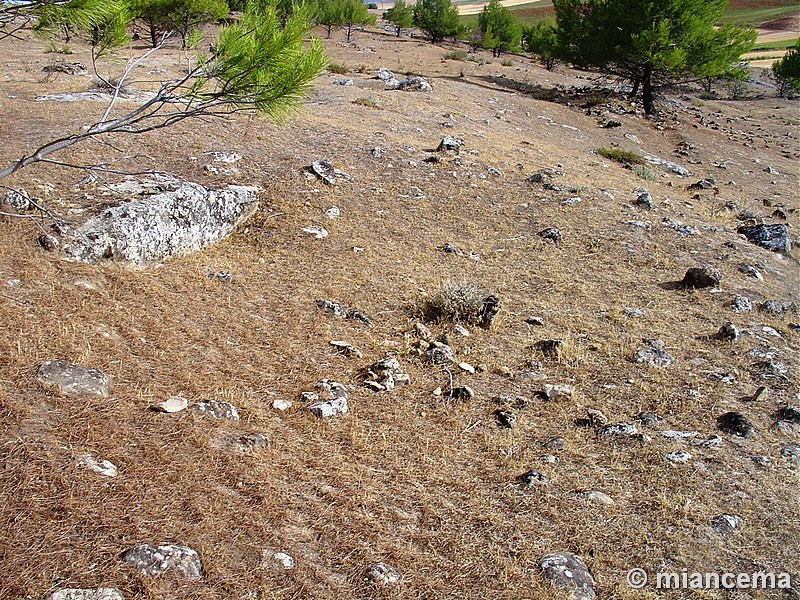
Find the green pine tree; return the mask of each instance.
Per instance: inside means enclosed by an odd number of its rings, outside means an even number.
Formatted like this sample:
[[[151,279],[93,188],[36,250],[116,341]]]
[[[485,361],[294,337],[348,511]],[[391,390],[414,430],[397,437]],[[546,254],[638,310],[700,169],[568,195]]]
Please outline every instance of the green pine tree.
[[[396,29],[397,36],[400,36],[402,28],[410,28],[413,24],[413,7],[406,4],[405,0],[396,0],[395,4],[383,14],[383,18],[388,22],[393,25]]]
[[[478,28],[481,35],[483,47],[492,50],[494,57],[499,57],[503,51],[513,51],[520,47],[522,32],[522,28],[519,22],[507,7],[500,4],[499,0],[490,0],[478,17]]]
[[[782,59],[774,62],[772,67],[774,76],[779,84],[779,96],[784,97],[787,91],[791,90],[795,93],[800,93],[800,40],[793,47],[789,49]]]
[[[340,7],[340,12],[342,19],[342,24],[346,31],[346,36],[347,42],[351,41],[352,30],[355,25],[369,25],[374,24],[376,20],[375,15],[369,13],[367,6],[362,0],[336,0]]]
[[[452,5],[451,0],[418,0],[413,9],[413,24],[424,31],[434,44],[441,42],[447,37],[457,35],[462,29],[459,19],[458,9]]]

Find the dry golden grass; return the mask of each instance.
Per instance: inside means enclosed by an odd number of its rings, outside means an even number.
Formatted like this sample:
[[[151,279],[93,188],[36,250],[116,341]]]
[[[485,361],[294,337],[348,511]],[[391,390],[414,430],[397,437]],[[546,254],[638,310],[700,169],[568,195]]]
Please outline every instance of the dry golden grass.
[[[430,74],[436,86],[432,95],[382,91],[380,82],[354,73],[355,87],[331,86],[332,75],[321,75],[307,109],[280,128],[249,117],[205,124],[188,123],[157,134],[86,145],[62,156],[78,163],[127,157],[118,168],[163,170],[206,185],[255,184],[264,189],[260,211],[237,234],[199,254],[142,271],[66,263],[37,247],[31,221],[0,220],[0,403],[2,467],[0,514],[0,598],[39,598],[59,587],[115,586],[131,598],[551,598],[555,592],[538,574],[537,561],[548,552],[574,551],[591,567],[602,598],[656,598],[655,593],[628,590],[624,577],[630,567],[675,571],[798,570],[797,471],[780,462],[779,447],[797,441],[770,428],[778,401],[796,401],[798,336],[782,319],[730,311],[732,295],[798,300],[798,264],[739,240],[734,213],[720,210],[724,202],[797,205],[797,114],[787,101],[712,102],[670,110],[661,130],[637,116],[622,116],[623,128],[604,130],[592,114],[495,87],[485,76],[499,74],[541,83],[581,83],[572,72],[547,73],[521,57],[517,69],[440,61],[442,49],[377,33],[357,33],[354,44],[327,43],[330,56],[340,62]],[[103,105],[33,103],[39,93],[82,89],[88,78],[62,76],[45,83],[39,69],[53,58],[34,43],[6,42],[0,111],[6,143],[0,153],[3,165],[35,145],[87,122]],[[450,337],[460,360],[490,367],[483,373],[455,376],[477,392],[472,402],[443,402],[430,392],[448,383],[447,374],[415,357],[410,350],[421,301],[449,281],[468,281],[502,299],[504,310],[490,330],[472,327],[470,338]],[[199,583],[140,577],[118,560],[120,552],[141,542],[189,544],[200,553],[208,576]],[[757,330],[765,323],[785,336],[771,342],[792,369],[792,382],[770,382],[770,396],[757,407],[739,401],[763,382],[750,374],[751,350],[766,344],[748,336],[733,345],[709,339],[726,320]],[[116,379],[110,400],[73,400],[41,391],[32,376],[39,362],[57,357],[101,368]],[[105,200],[103,182],[76,189],[83,172],[41,164],[2,183],[22,187],[57,211]],[[593,153],[597,147],[634,146],[624,133],[638,136],[637,150],[687,164],[674,150],[689,142],[693,179],[661,178],[651,183]],[[591,407],[620,422],[648,409],[663,415],[650,444],[611,443],[574,424]],[[694,448],[659,437],[668,428],[716,433],[715,418],[729,409],[746,412],[760,432],[749,442],[726,437],[720,450]],[[320,423],[296,399],[323,377],[340,380],[351,389],[350,414]],[[148,412],[148,405],[180,392],[191,400],[224,399],[241,409],[240,423],[220,422],[188,412],[169,415]],[[360,386],[359,370],[388,353],[397,353],[413,384],[378,396]],[[538,360],[549,382],[573,383],[578,393],[573,402],[544,402],[534,397],[540,383],[500,374],[524,370]],[[716,264],[724,273],[722,293],[663,289],[701,262]],[[465,167],[421,162],[446,132],[461,136],[479,155],[462,152]],[[664,371],[634,365],[632,355],[652,336],[663,339],[677,362]],[[498,430],[492,414],[499,394],[525,395],[530,401],[512,430]],[[210,176],[202,171],[202,152],[225,149],[243,154],[238,176]],[[406,583],[394,590],[377,589],[363,579],[366,566],[381,559],[402,570]],[[318,157],[353,175],[354,183],[328,188],[300,171]],[[576,194],[547,191],[524,178],[545,166],[560,169],[559,186],[585,186],[576,205],[560,202]],[[375,327],[325,315],[313,302],[326,297],[368,313]],[[107,480],[74,465],[80,451],[117,464],[120,476]],[[746,527],[723,540],[708,528],[712,515],[739,513]],[[263,432],[271,447],[246,455],[233,450],[231,440],[246,432]],[[542,489],[522,490],[513,479],[533,466],[546,472],[551,482]],[[629,207],[638,186],[648,187],[660,209],[646,214]],[[567,440],[558,464],[542,463],[543,443],[555,435]],[[261,562],[264,551],[286,551],[298,561],[289,572]],[[719,179],[721,191],[693,196],[684,186],[709,174]],[[616,503],[597,507],[570,494],[587,488],[607,492]],[[702,465],[669,466],[661,455],[682,446]],[[697,237],[682,237],[659,223],[665,215],[698,227]],[[542,357],[533,344],[548,337],[565,340],[559,358]],[[334,354],[330,339],[345,339],[365,353],[362,361]],[[448,240],[481,255],[477,262],[440,251]],[[737,271],[742,261],[759,265],[766,279],[760,283]],[[547,226],[559,226],[565,239],[553,245],[535,235]],[[324,224],[331,237],[317,241],[300,232],[309,224]],[[231,285],[208,278],[208,267],[233,273]],[[737,373],[731,386],[707,378],[712,371]],[[377,97],[381,112],[352,102],[364,95]],[[771,455],[775,466],[759,469],[749,457]],[[285,414],[271,408],[279,397],[296,402]],[[629,219],[648,219],[650,232],[623,225]],[[177,53],[159,59],[159,68],[176,69]],[[545,317],[544,328],[524,324],[531,313]],[[334,203],[343,216],[332,222],[322,215]],[[627,306],[645,310],[639,319],[623,316]],[[486,165],[502,168],[503,177],[487,176]],[[387,150],[383,159],[370,155],[376,145]],[[732,159],[726,172],[711,164]]]

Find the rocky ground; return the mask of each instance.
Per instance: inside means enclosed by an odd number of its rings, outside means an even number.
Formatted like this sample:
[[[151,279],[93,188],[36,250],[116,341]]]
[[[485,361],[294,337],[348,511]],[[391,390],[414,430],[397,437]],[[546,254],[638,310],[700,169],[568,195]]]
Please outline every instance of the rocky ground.
[[[799,295],[797,251],[786,244],[798,229],[798,116],[795,102],[779,99],[759,71],[743,100],[684,88],[662,98],[659,118],[646,120],[639,107],[588,75],[561,67],[549,73],[528,57],[511,56],[508,63],[442,60],[450,49],[374,30],[325,42],[328,55],[351,70],[318,78],[306,108],[280,127],[251,116],[186,123],[146,136],[114,135],[53,157],[74,164],[107,164],[114,172],[40,163],[3,180],[73,228],[121,200],[164,201],[186,180],[211,189],[255,185],[260,204],[229,213],[245,219],[232,234],[200,252],[162,262],[148,255],[135,268],[74,247],[83,237],[58,236],[38,210],[0,220],[0,387],[2,470],[0,598],[552,598],[560,584],[576,598],[683,598],[687,593],[628,586],[627,572],[791,572],[798,596]],[[40,96],[88,90],[89,73],[42,72],[44,67],[89,60],[79,46],[72,55],[45,53],[39,41],[2,40],[2,166],[49,139],[75,132],[103,114],[103,96],[65,103]],[[133,94],[181,68],[187,57],[172,49],[149,58],[136,72]],[[465,297],[472,309],[459,323],[433,319],[443,292]],[[426,77],[431,91],[387,89],[378,68]],[[708,592],[704,597],[773,598],[778,591]],[[599,149],[632,151],[644,163],[624,166]],[[591,573],[575,586],[559,577],[565,567]],[[121,53],[100,70],[117,73],[128,54]],[[2,210],[15,212],[25,201],[11,192]],[[167,227],[157,219],[141,235]],[[92,255],[93,265],[65,259]]]

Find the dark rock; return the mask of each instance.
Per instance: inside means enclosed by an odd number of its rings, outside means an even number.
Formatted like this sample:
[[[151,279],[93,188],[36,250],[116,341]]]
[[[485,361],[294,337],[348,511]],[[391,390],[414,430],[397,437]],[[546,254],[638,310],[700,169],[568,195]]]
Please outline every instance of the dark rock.
[[[634,417],[634,420],[639,422],[645,426],[651,426],[663,420],[660,416],[655,413],[647,411],[643,411]]]
[[[481,313],[481,320],[480,325],[485,328],[489,328],[500,311],[501,309],[501,304],[499,298],[493,295],[489,295],[484,298]]]
[[[166,571],[171,571],[173,575],[180,579],[195,580],[202,579],[203,575],[202,565],[199,556],[195,550],[185,546],[140,544],[129,549],[121,556],[123,561],[143,575],[156,575]]]
[[[742,520],[740,516],[733,514],[724,513],[711,518],[711,526],[713,530],[722,535],[728,535],[741,528],[742,524]]]
[[[647,190],[642,190],[638,195],[634,203],[638,207],[645,210],[650,210],[654,208],[653,199],[651,194]]]
[[[695,267],[688,269],[681,283],[685,288],[701,288],[714,287],[718,286],[722,278],[722,273],[717,269],[711,266],[703,265],[704,266]]]
[[[544,485],[548,483],[549,479],[541,470],[535,469],[531,469],[516,478],[518,482],[528,487],[531,487],[539,485]]]
[[[538,236],[555,242],[562,241],[563,237],[561,230],[555,227],[549,227],[542,230],[537,233]]]
[[[90,396],[106,398],[110,395],[111,387],[110,379],[103,371],[58,359],[44,361],[38,368],[36,375],[38,381],[44,388],[54,390],[64,395],[75,397]]]
[[[737,412],[732,411],[722,414],[717,420],[718,427],[723,433],[748,438],[754,433],[755,429],[751,422],[743,415]]]
[[[788,226],[784,224],[774,224],[770,225],[762,224],[758,224],[750,226],[744,225],[737,227],[737,232],[745,237],[749,242],[775,252],[790,253],[792,246],[792,241],[789,232]]]
[[[539,562],[543,576],[553,582],[555,586],[568,593],[572,600],[592,600],[596,599],[595,582],[587,567],[579,557],[571,553],[564,552],[545,556]]]
[[[443,137],[435,151],[439,152],[458,153],[460,148],[463,146],[464,142],[461,138],[459,138],[447,135]]]
[[[718,339],[734,341],[738,339],[740,334],[738,327],[734,323],[730,322],[727,322],[722,325],[717,334]]]
[[[560,339],[548,339],[539,341],[534,344],[534,348],[546,356],[555,357],[559,356],[564,342]]]
[[[780,317],[785,316],[788,312],[797,313],[797,306],[794,302],[777,300],[767,300],[759,306],[759,311],[760,311],[773,316]]]
[[[795,406],[789,404],[782,407],[778,410],[775,416],[777,420],[788,421],[794,423],[800,423],[800,407]]]
[[[687,189],[692,190],[702,190],[713,189],[716,184],[715,178],[704,178],[688,186]]]
[[[514,428],[517,422],[517,417],[515,413],[511,411],[499,409],[494,412],[495,417],[498,427],[505,429],[509,429]]]
[[[474,391],[470,387],[466,386],[460,386],[452,389],[448,394],[448,398],[455,400],[465,400],[463,401],[471,400],[475,395]]]
[[[780,452],[781,458],[791,463],[796,465],[800,465],[800,446],[792,444],[783,447]]]
[[[346,173],[333,167],[331,161],[326,159],[321,161],[317,160],[313,161],[311,165],[310,170],[324,181],[330,185],[336,185],[338,180],[351,181],[352,177]]]
[[[49,252],[57,250],[60,245],[60,241],[56,236],[49,234],[41,234],[37,239],[38,244],[44,249]]]
[[[367,569],[366,576],[369,581],[382,586],[390,586],[402,583],[403,577],[400,571],[394,567],[384,562],[376,562]]]
[[[738,295],[734,297],[731,305],[734,311],[738,312],[747,311],[752,311],[753,307],[751,301],[745,296]]]

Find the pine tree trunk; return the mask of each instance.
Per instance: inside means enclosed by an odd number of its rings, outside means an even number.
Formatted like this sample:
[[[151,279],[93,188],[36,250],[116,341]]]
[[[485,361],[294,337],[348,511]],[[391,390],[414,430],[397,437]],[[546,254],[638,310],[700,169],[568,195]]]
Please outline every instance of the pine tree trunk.
[[[652,84],[652,65],[646,65],[642,76],[643,98],[644,107],[646,115],[651,115],[655,113],[654,100],[654,94]]]

